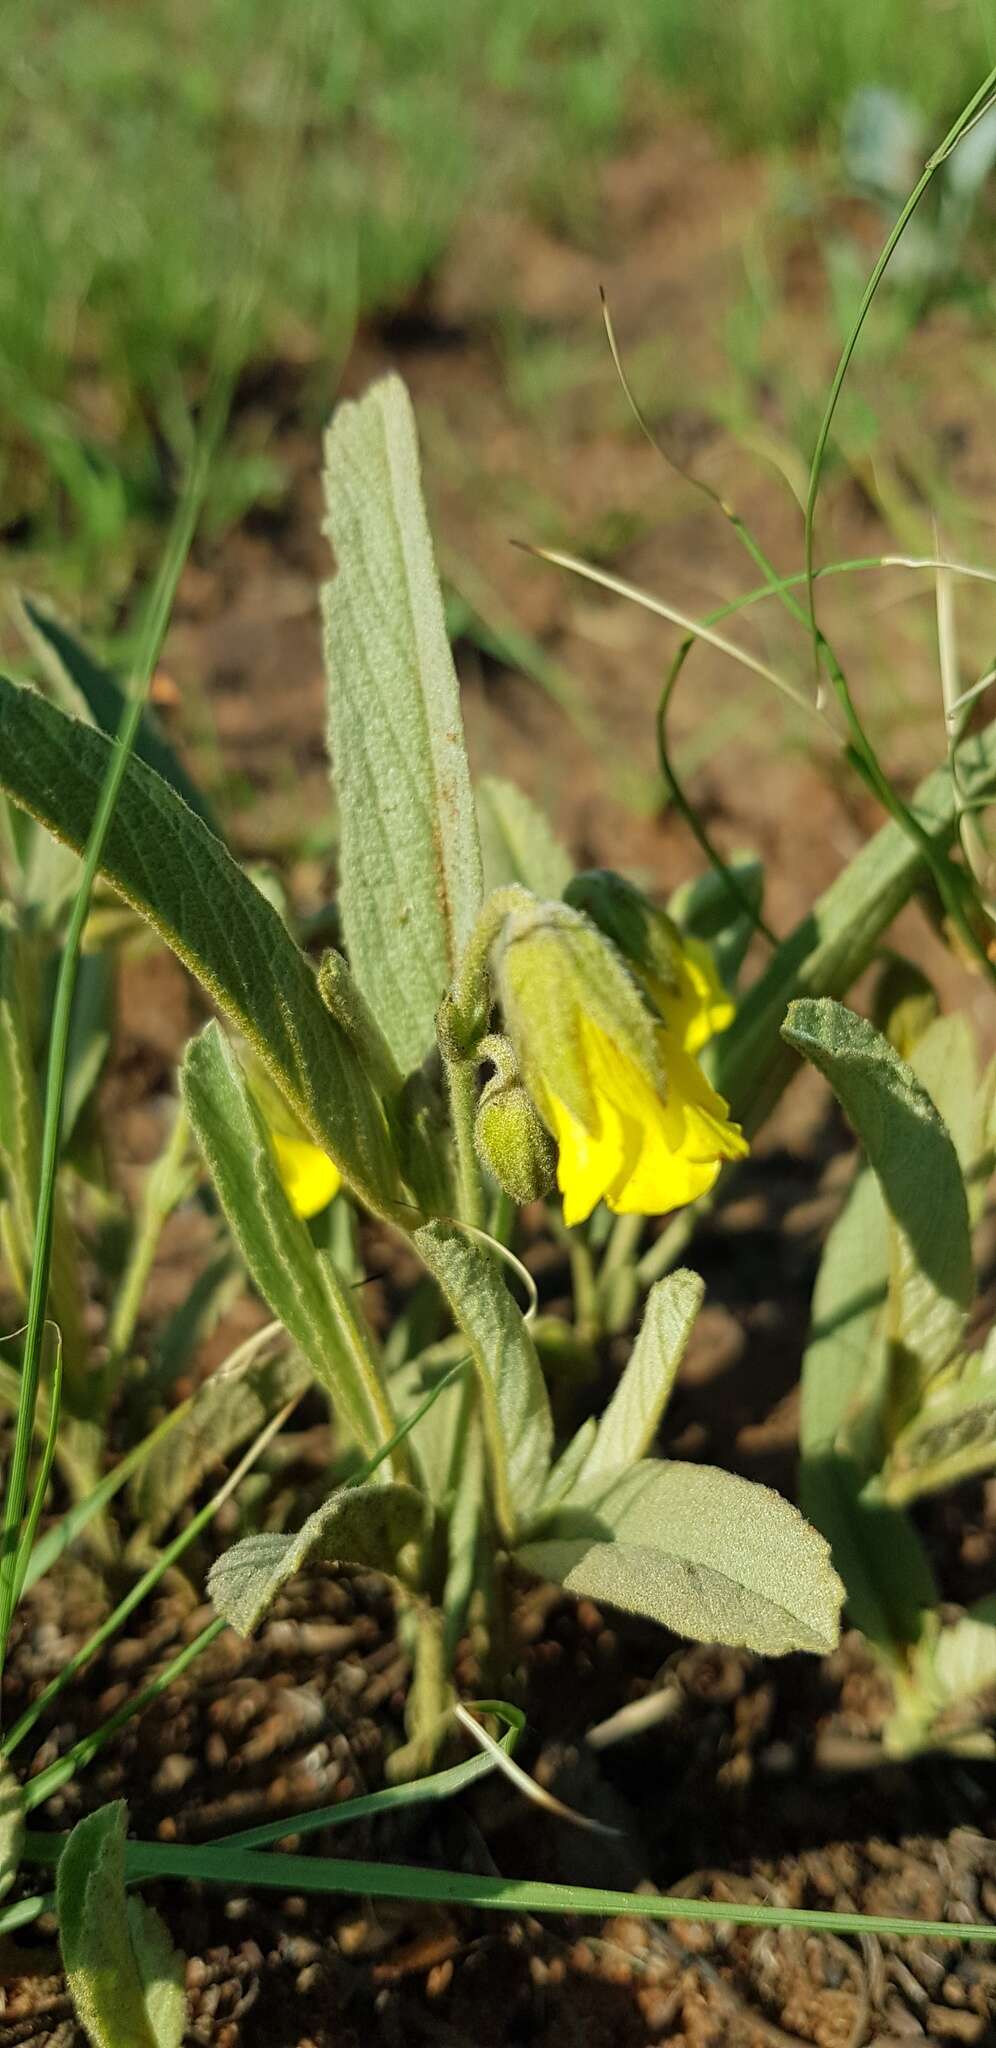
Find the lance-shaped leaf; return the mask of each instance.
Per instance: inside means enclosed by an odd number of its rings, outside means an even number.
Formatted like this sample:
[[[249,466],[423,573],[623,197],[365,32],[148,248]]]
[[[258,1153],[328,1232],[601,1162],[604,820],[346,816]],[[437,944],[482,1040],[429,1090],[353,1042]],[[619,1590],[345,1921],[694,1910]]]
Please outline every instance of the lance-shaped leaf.
[[[784,1038],[826,1076],[861,1140],[881,1188],[892,1224],[887,1334],[892,1349],[894,1393],[902,1405],[916,1401],[924,1384],[951,1359],[959,1344],[974,1285],[967,1201],[957,1153],[950,1134],[916,1075],[872,1025],[835,1002],[805,1000],[792,1004],[783,1029]]]
[[[482,778],[478,786],[478,810],[486,888],[488,892],[515,882],[525,887],[542,901],[560,898],[574,870],[568,854],[557,839],[546,817],[526,794],[510,781],[491,776]]]
[[[414,1233],[414,1247],[439,1284],[467,1341],[476,1368],[497,1518],[504,1534],[509,1538],[528,1521],[540,1500],[548,1472],[553,1434],[549,1398],[531,1335],[496,1262],[483,1248],[451,1226],[434,1221]]]
[[[69,1988],[79,2017],[94,2048],[179,2048],[185,2029],[184,1959],[173,1947],[159,1914],[125,1889],[126,1808],[121,1800],[86,1817],[72,1830],[57,1866],[57,1900],[60,1940]]]
[[[187,1048],[181,1075],[182,1093],[196,1134],[230,1224],[258,1288],[311,1365],[365,1454],[373,1455],[396,1427],[379,1374],[373,1343],[334,1264],[315,1249],[305,1223],[295,1214],[284,1190],[267,1126],[248,1088],[235,1052],[214,1020]]]
[[[796,1649],[825,1652],[837,1643],[843,1588],[831,1564],[829,1547],[786,1500],[768,1489],[716,1468],[648,1459],[613,1481],[576,1492],[554,1517],[544,1537],[515,1550],[517,1561],[530,1572],[563,1585],[569,1592],[646,1616],[686,1636],[778,1655]]]
[[[248,1635],[258,1624],[287,1580],[311,1563],[320,1561],[368,1567],[397,1578],[406,1547],[422,1541],[427,1530],[428,1505],[416,1490],[403,1484],[380,1485],[374,1483],[338,1489],[293,1536],[263,1532],[244,1538],[215,1562],[208,1576],[208,1591],[216,1609],[240,1634]]]
[[[652,1445],[704,1295],[704,1282],[695,1274],[683,1268],[654,1285],[648,1296],[643,1321],[626,1367],[599,1425],[594,1443],[578,1480],[581,1486],[638,1462]]]
[[[247,878],[224,846],[144,762],[130,761],[105,846],[102,869],[108,880],[161,934],[254,1049],[315,1141],[326,1149],[361,1200],[386,1214],[398,1190],[398,1173],[380,1104],[353,1047],[324,1007],[309,962],[292,941],[275,909]],[[0,677],[0,788],[79,853],[85,844],[106,769],[110,744],[104,735],[58,710],[35,692]]]
[[[347,948],[354,972],[403,1071],[415,1068],[433,1042],[435,1014],[473,928],[482,898],[481,861],[457,685],[422,496],[415,424],[407,392],[393,375],[373,385],[361,401],[341,404],[326,438],[327,531],[334,546],[338,572],[324,592],[330,747],[341,819],[340,900]]]
[[[125,700],[120,682],[113,672],[98,662],[62,622],[35,600],[25,597],[20,604],[21,621],[29,643],[37,654],[54,693],[65,709],[75,714],[82,713],[109,736],[115,735],[120,727]],[[207,801],[163,733],[151,706],[144,706],[135,743],[135,754],[177,791],[187,805],[216,833],[220,830]]]

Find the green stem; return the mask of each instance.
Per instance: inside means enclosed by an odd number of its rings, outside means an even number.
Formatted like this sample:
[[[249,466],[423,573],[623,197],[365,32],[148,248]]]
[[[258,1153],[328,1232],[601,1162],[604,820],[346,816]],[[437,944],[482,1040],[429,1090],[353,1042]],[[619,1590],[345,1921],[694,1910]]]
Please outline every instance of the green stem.
[[[477,1102],[476,1076],[478,1063],[476,1053],[468,1058],[446,1052],[444,1059],[448,1087],[452,1127],[456,1146],[458,1186],[458,1210],[460,1219],[479,1228],[484,1228],[485,1210],[483,1178],[474,1140],[474,1130]]]

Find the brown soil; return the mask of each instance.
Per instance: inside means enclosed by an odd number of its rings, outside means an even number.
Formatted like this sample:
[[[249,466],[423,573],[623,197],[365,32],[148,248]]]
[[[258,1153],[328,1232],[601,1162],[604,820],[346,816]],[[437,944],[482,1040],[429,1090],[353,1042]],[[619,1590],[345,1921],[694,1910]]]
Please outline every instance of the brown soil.
[[[831,356],[812,227],[771,228],[779,304],[751,396],[761,425],[753,452],[718,422],[709,396],[728,378],[722,335],[770,197],[760,163],[723,160],[700,132],[674,129],[606,172],[597,252],[577,251],[518,221],[474,220],[428,296],[389,331],[362,336],[345,382],[354,391],[387,362],[404,370],[422,422],[427,481],[447,574],[490,618],[526,630],[575,682],[569,716],[541,687],[464,641],[460,668],[474,765],[515,778],[549,808],[580,863],[625,866],[662,888],[696,868],[697,854],[654,780],[653,709],[674,631],[513,550],[510,538],[558,540],[697,613],[757,580],[719,516],[632,431],[600,343],[596,288],[601,280],[659,429],[677,456],[734,499],[781,566],[801,561],[801,517],[770,460],[791,466],[786,364],[817,393]],[[608,1845],[533,1812],[497,1780],[434,1815],[315,1838],[323,1852],[741,1900],[973,1919],[996,1917],[996,1778],[989,1767],[937,1757],[906,1767],[883,1762],[874,1742],[887,1704],[860,1640],[849,1635],[833,1659],[772,1662],[687,1645],[633,1621],[524,1594],[520,1679],[530,1721],[523,1761],[564,1798],[621,1829]],[[594,2048],[606,2043],[813,2043],[996,2042],[996,1968],[991,1949],[620,1921],[588,1925],[334,1901],[231,1896],[174,1885],[157,1898],[190,1961],[191,2041],[226,2048],[347,2048],[372,2041]],[[40,1819],[58,1829],[109,1797],[126,1796],[136,1833],[192,1841],[376,1786],[401,1731],[407,1671],[382,1583],[319,1572],[294,1583],[251,1645],[226,1635]],[[316,439],[302,424],[298,373],[287,367],[244,391],[244,431],[268,436],[290,477],[286,501],[189,565],[158,688],[160,709],[215,791],[242,856],[276,861],[302,910],[326,899],[333,863],[315,582],[327,572]],[[845,1138],[816,1087],[799,1082],[690,1255],[709,1292],[663,1433],[668,1451],[722,1463],[794,1492],[798,1362],[819,1246],[846,1179]],[[742,671],[700,647],[676,703],[674,738],[707,823],[722,848],[754,847],[766,857],[770,920],[787,929],[878,822],[829,747]],[[824,587],[822,611],[889,762],[910,783],[942,750],[928,598],[897,609],[895,570]],[[992,492],[992,444],[945,373],[956,342],[971,368],[975,339],[956,314],[938,310],[908,346],[919,424],[885,466],[904,546],[930,547],[923,475],[942,476],[956,539]],[[149,957],[125,967],[113,1097],[123,1180],[155,1151],[173,1063],[198,1009],[174,964]],[[59,1705],[29,1761],[40,1769],[205,1622],[193,1568]],[[0,1995],[0,2048],[27,2041],[79,2046],[47,1920],[5,1948]],[[963,1603],[991,1589],[996,1548],[996,1485],[979,1483],[931,1503],[921,1518],[947,1598]],[[101,1586],[82,1569],[37,1593],[10,1671],[11,1704],[46,1680],[100,1612]],[[820,542],[823,559],[883,549],[882,480],[856,459],[832,477]],[[579,378],[529,410],[504,353],[509,306],[522,330],[580,353]],[[913,910],[898,935],[992,1039],[984,996]],[[147,1306],[152,1319],[180,1295],[205,1244],[196,1216],[172,1225]],[[730,632],[804,683],[807,651],[769,608]],[[597,1746],[590,1731],[656,1691],[666,1705],[648,1730]],[[862,389],[894,425],[903,399],[872,361]],[[299,1483],[319,1473],[325,1441],[303,1416]],[[206,1370],[254,1310],[234,1309],[199,1364]],[[556,1254],[536,1245],[545,1291],[557,1298]],[[965,660],[978,624],[966,602]]]

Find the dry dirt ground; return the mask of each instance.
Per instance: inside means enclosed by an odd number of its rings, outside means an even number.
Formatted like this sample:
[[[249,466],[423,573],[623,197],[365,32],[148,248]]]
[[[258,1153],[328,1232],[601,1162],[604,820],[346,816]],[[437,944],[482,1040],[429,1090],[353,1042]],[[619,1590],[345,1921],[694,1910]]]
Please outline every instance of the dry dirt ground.
[[[513,538],[573,546],[696,615],[758,580],[723,519],[633,431],[600,340],[600,281],[658,430],[679,459],[733,499],[783,570],[801,563],[801,523],[783,390],[790,373],[817,393],[833,358],[812,224],[776,231],[777,311],[760,335],[753,446],[720,422],[708,397],[728,379],[725,336],[771,196],[761,163],[725,160],[698,129],[664,136],[606,171],[596,249],[579,252],[522,223],[476,218],[424,299],[386,329],[362,334],[346,374],[350,392],[391,363],[409,380],[422,428],[428,489],[446,575],[493,628],[514,625],[569,679],[568,708],[467,634],[458,651],[474,766],[514,778],[547,806],[579,863],[624,865],[660,890],[695,869],[699,856],[655,778],[652,716],[674,631],[510,547]],[[523,1590],[518,1671],[531,1731],[523,1758],[545,1784],[621,1830],[608,1847],[528,1810],[497,1782],[434,1816],[328,1835],[318,1849],[710,1897],[968,1918],[996,1917],[996,1778],[990,1768],[938,1757],[907,1767],[882,1762],[875,1740],[887,1702],[856,1637],[823,1663],[687,1647],[661,1631]],[[172,1887],[157,1898],[190,1961],[191,2041],[229,2048],[351,2048],[360,2042],[467,2044],[820,2044],[996,2041],[996,1965],[984,1949],[622,1921],[588,1925],[296,1898],[246,1898]],[[401,1725],[407,1671],[382,1582],[321,1572],[295,1582],[251,1645],[227,1635],[42,1818],[55,1828],[121,1793],[141,1834],[190,1841],[375,1786]],[[299,423],[299,370],[281,365],[244,385],[242,418],[276,449],[291,479],[285,500],[188,566],[157,690],[161,712],[220,795],[240,854],[275,861],[306,910],[327,895],[333,859],[315,584],[328,572],[316,438]],[[709,1292],[662,1438],[671,1453],[710,1458],[793,1492],[800,1349],[819,1246],[846,1179],[846,1137],[814,1087],[798,1083],[690,1256]],[[711,649],[698,649],[677,699],[673,733],[698,806],[721,848],[754,847],[767,861],[769,920],[786,931],[878,822],[827,740]],[[871,367],[865,389],[889,427],[913,390],[917,417],[880,463],[855,458],[831,476],[820,558],[872,555],[895,543],[881,517],[888,504],[909,550],[930,540],[923,476],[937,474],[962,549],[984,561],[993,500],[993,439],[982,431],[974,387],[944,374],[954,345],[972,366],[977,342],[961,314],[938,308],[910,341],[902,377]],[[908,786],[941,756],[928,578],[884,569],[825,588],[823,615],[891,767]],[[158,957],[127,968],[112,1087],[124,1175],[155,1150],[173,1063],[199,1013],[179,969]],[[120,1701],[144,1671],[204,1624],[192,1573],[64,1699],[30,1762],[37,1769]],[[50,1922],[4,1953],[0,2043],[82,2044],[59,1975]],[[979,1483],[931,1502],[921,1518],[947,1597],[962,1603],[991,1590],[996,1549],[996,1485]],[[100,1608],[100,1588],[82,1568],[32,1606],[12,1669],[12,1695],[50,1676]],[[545,399],[517,396],[507,338],[508,306],[536,345],[555,342],[578,367]],[[985,997],[912,909],[898,935],[992,1039]],[[772,609],[731,631],[804,683],[806,650]],[[163,1305],[187,1286],[198,1228],[181,1216],[168,1232],[154,1286]],[[655,1692],[662,1711],[645,1732],[593,1744],[589,1731]],[[288,1484],[314,1482],[324,1450],[321,1420],[304,1414]],[[549,1245],[533,1251],[552,1301],[562,1278]],[[874,223],[840,208],[829,226],[874,240]],[[205,1370],[234,1333],[231,1319],[200,1363]],[[606,1386],[621,1359],[618,1345],[603,1356]]]

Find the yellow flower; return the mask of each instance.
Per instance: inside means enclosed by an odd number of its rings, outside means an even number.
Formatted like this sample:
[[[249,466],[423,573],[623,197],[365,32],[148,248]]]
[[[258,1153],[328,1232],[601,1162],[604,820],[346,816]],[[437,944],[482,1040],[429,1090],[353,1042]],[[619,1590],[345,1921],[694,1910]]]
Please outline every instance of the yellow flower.
[[[318,1214],[330,1202],[341,1186],[341,1177],[337,1168],[324,1152],[305,1138],[290,1137],[268,1123],[268,1131],[274,1151],[281,1182],[295,1212],[301,1219],[308,1219]]]
[[[687,1054],[695,1054],[715,1035],[728,1027],[735,1015],[735,1005],[720,981],[711,951],[705,943],[690,936],[682,935],[680,949],[672,964],[677,988],[666,985],[658,976],[644,970],[640,977],[669,1032],[678,1038]]]
[[[508,1030],[526,1086],[559,1147],[557,1175],[568,1225],[584,1221],[601,1198],[617,1213],[661,1214],[693,1201],[713,1187],[723,1161],[746,1154],[746,1142],[689,1051],[686,1040],[704,1042],[706,1021],[723,1011],[721,992],[698,960],[688,966],[686,984],[664,990],[675,1028],[655,1021],[616,949],[588,918],[563,904],[538,905],[509,919],[498,968],[498,984]]]

